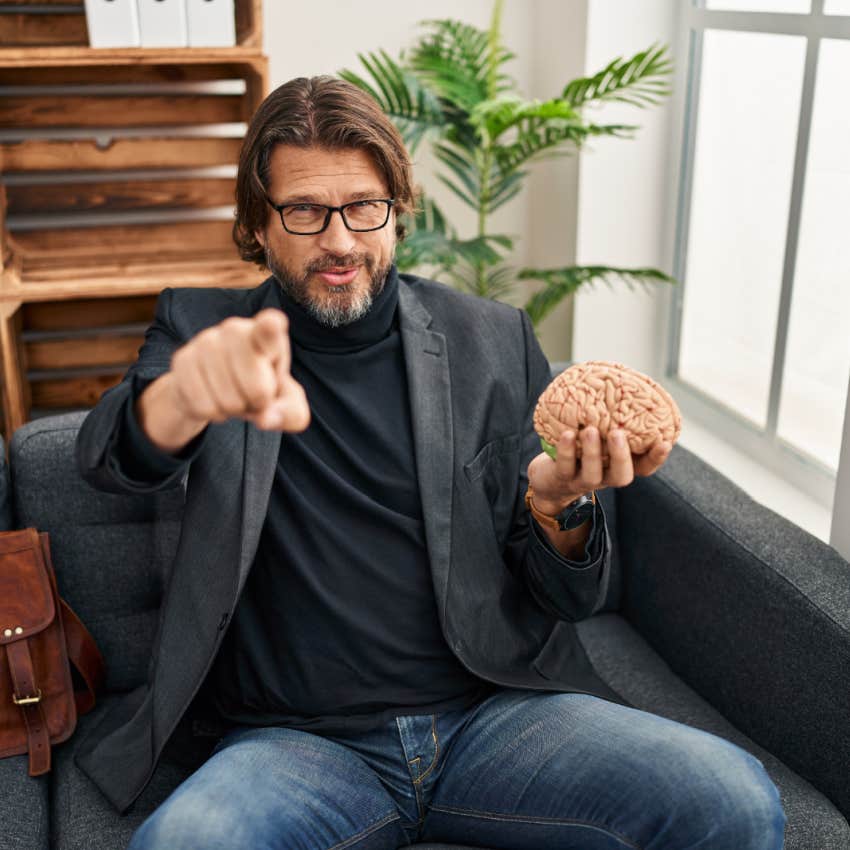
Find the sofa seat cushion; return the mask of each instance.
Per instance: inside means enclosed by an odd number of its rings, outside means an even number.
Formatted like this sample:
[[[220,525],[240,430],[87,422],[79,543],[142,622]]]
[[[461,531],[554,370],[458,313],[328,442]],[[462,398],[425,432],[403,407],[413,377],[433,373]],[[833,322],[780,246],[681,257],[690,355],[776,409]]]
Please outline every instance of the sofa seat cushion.
[[[28,755],[19,755],[0,759],[0,847],[4,850],[49,850],[48,790],[48,776],[30,777],[28,773]]]
[[[191,768],[171,761],[161,760],[150,782],[129,812],[123,816],[119,815],[94,784],[74,763],[74,751],[89,729],[97,725],[103,715],[123,695],[107,695],[99,699],[96,708],[90,713],[80,718],[74,735],[66,742],[54,749],[51,795],[52,850],[123,850],[138,827],[169,795],[192,772]]]
[[[787,819],[784,850],[830,850],[850,847],[850,826],[833,804],[821,793],[777,758],[742,733],[675,674],[666,663],[620,614],[603,613],[577,624],[578,635],[596,671],[603,680],[635,707],[709,732],[729,740],[754,755],[761,761],[779,790]]]

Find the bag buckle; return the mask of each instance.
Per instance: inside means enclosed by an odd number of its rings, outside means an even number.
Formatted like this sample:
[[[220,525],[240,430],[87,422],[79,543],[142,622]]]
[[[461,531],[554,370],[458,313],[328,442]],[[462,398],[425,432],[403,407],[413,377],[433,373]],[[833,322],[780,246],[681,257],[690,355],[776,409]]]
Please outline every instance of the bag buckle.
[[[40,702],[42,697],[42,693],[40,689],[37,689],[37,695],[19,698],[13,694],[12,698],[14,703],[17,705],[22,705],[35,704]]]

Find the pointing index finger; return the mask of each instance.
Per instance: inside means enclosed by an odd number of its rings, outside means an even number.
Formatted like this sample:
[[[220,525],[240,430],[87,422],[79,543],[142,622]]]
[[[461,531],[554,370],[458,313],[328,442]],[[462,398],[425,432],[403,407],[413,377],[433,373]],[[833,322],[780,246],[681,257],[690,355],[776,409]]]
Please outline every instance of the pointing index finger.
[[[280,309],[268,308],[261,311],[255,315],[250,337],[251,343],[257,352],[268,356],[277,361],[281,359],[285,360],[285,368],[289,368],[288,318]]]

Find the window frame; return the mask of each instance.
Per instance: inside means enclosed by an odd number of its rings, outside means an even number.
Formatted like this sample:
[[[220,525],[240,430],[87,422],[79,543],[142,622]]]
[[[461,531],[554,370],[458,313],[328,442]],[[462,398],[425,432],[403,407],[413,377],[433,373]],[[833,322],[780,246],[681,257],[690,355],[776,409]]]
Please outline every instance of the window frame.
[[[695,0],[679,7],[677,34],[678,51],[677,88],[674,145],[680,145],[679,167],[674,204],[673,241],[673,276],[683,283],[673,288],[670,300],[668,351],[665,378],[684,412],[826,507],[833,509],[833,537],[838,524],[836,517],[843,499],[837,497],[837,490],[850,492],[850,397],[845,415],[843,445],[837,474],[825,464],[779,437],[777,430],[804,193],[820,47],[822,39],[850,39],[850,16],[825,15],[824,0],[812,0],[809,13],[748,12],[705,9],[705,0]],[[762,428],[682,378],[678,375],[696,137],[704,33],[706,29],[802,36],[807,40],[785,248],[766,425]]]

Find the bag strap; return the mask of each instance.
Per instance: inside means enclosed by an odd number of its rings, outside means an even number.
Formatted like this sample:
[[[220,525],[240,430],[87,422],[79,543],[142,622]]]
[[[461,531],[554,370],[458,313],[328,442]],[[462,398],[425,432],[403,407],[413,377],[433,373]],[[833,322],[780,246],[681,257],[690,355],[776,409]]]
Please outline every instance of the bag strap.
[[[57,593],[60,611],[56,613],[61,617],[69,662],[76,668],[83,680],[85,688],[75,689],[74,696],[78,714],[84,714],[93,709],[96,700],[95,693],[102,685],[104,677],[104,660],[91,634],[73,610]],[[38,535],[48,574],[55,575],[52,563],[48,534],[41,531]]]
[[[51,764],[51,752],[49,732],[41,701],[41,691],[36,686],[33,666],[27,639],[8,643],[5,648],[14,689],[13,701],[21,708],[27,730],[29,754],[29,772],[32,777],[49,771]]]
[[[78,714],[85,714],[95,706],[95,692],[100,689],[104,679],[105,667],[102,656],[91,634],[68,604],[60,597],[60,605],[69,660],[76,668],[85,683],[85,689],[75,689],[75,699]]]

